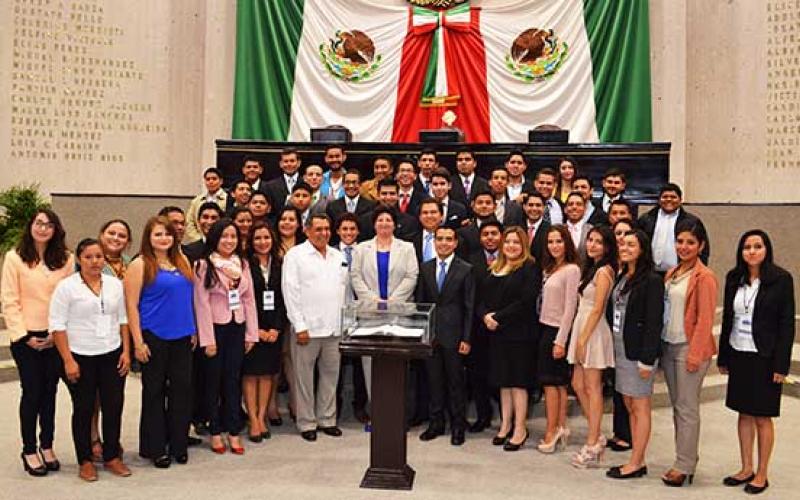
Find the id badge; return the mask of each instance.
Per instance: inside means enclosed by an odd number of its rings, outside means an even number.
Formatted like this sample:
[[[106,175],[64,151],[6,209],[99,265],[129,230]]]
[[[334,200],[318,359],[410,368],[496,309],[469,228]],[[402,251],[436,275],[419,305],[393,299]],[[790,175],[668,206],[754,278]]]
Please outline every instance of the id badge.
[[[263,311],[274,311],[275,307],[275,292],[270,290],[265,290],[263,293]]]
[[[241,303],[239,291],[236,289],[228,291],[228,299],[229,309],[232,311],[237,310],[241,307]]]
[[[96,336],[99,338],[110,338],[112,334],[112,319],[110,315],[101,314],[97,316],[96,325]]]
[[[613,332],[615,333],[619,333],[620,331],[620,325],[622,317],[622,312],[619,310],[615,308],[613,312]]]
[[[747,315],[736,315],[735,318],[737,330],[741,333],[749,334],[752,335],[752,320],[751,316]]]

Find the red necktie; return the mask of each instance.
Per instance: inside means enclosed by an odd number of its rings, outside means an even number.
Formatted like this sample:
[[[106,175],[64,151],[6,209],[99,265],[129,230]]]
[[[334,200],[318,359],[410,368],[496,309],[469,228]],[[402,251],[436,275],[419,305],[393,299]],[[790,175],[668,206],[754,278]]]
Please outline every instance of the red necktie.
[[[535,235],[535,226],[533,225],[529,225],[528,228],[528,233],[529,243],[532,243],[534,239]]]
[[[409,203],[409,195],[406,193],[402,193],[401,196],[400,209],[402,213],[406,213]]]

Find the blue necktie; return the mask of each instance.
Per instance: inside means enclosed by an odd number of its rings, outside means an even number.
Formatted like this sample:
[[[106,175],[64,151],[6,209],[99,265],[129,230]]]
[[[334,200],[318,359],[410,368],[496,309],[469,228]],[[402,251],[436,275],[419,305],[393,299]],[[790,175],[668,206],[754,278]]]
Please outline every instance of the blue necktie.
[[[344,251],[348,267],[349,268],[351,267],[352,261],[352,250],[353,250],[351,246],[345,246]]]
[[[426,262],[434,258],[432,241],[434,236],[432,233],[426,233],[425,238],[423,249],[423,262]]]
[[[437,287],[439,292],[441,292],[445,281],[447,269],[446,268],[446,261],[440,261],[440,270],[437,279]]]

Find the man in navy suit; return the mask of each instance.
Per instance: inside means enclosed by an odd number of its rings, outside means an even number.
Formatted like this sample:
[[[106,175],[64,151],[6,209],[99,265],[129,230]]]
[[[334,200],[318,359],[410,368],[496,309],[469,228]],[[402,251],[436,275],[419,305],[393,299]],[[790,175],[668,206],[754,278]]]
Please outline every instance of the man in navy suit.
[[[439,168],[433,172],[431,179],[431,194],[442,206],[443,216],[442,225],[458,228],[464,220],[468,219],[468,212],[466,206],[450,197],[450,191],[452,186],[450,173],[444,168]]]
[[[593,186],[591,179],[587,175],[580,174],[575,176],[572,182],[572,190],[581,194],[586,202],[586,209],[583,220],[593,226],[603,225],[608,224],[608,216],[603,210],[600,203],[592,200]]]
[[[351,213],[358,217],[364,216],[372,211],[377,204],[373,201],[369,200],[360,195],[361,182],[360,179],[360,172],[356,169],[351,169],[346,172],[343,180],[344,196],[327,204],[326,210],[328,215],[335,224],[340,217],[345,213]],[[339,241],[338,236],[332,235],[331,245],[336,245]],[[363,237],[359,237],[359,241],[363,241]]]
[[[464,444],[466,423],[466,387],[463,357],[469,354],[475,295],[475,285],[471,265],[454,254],[458,239],[454,228],[443,226],[436,229],[435,238],[436,257],[421,265],[415,300],[420,303],[435,303],[435,329],[433,356],[426,361],[430,390],[430,426],[419,436],[422,441],[431,440],[445,433],[445,404],[449,403],[451,445],[458,446]]]

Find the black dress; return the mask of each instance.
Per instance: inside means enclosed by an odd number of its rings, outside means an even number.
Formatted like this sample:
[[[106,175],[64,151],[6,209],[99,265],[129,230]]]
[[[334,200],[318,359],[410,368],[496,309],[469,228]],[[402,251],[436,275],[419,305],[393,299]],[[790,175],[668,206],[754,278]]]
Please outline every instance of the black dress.
[[[480,322],[486,313],[495,312],[494,318],[500,324],[495,331],[487,331],[489,346],[489,381],[492,386],[501,387],[529,388],[536,386],[536,353],[538,324],[535,312],[535,303],[541,289],[541,270],[530,260],[520,268],[506,276],[489,275],[485,282],[482,303],[478,306]]]
[[[277,341],[272,343],[261,341],[257,342],[245,357],[241,373],[246,376],[260,376],[273,375],[279,373],[283,338],[283,331],[286,320],[286,312],[281,289],[281,270],[280,263],[273,258],[270,263],[267,283],[258,261],[252,259],[249,266],[253,282],[258,314],[258,329],[263,330],[276,329],[279,333]],[[265,310],[265,292],[274,294],[274,304],[271,310]]]
[[[722,326],[719,344],[718,366],[727,368],[729,373],[726,401],[726,406],[735,411],[752,416],[779,417],[782,384],[773,382],[773,375],[777,373],[785,375],[789,372],[792,348],[795,334],[795,314],[794,291],[792,276],[785,270],[772,264],[764,264],[761,269],[760,284],[753,303],[752,318],[752,336],[757,352],[738,351],[730,345],[730,338],[734,325],[734,301],[738,290],[743,282],[741,276],[733,270],[726,277]]]

